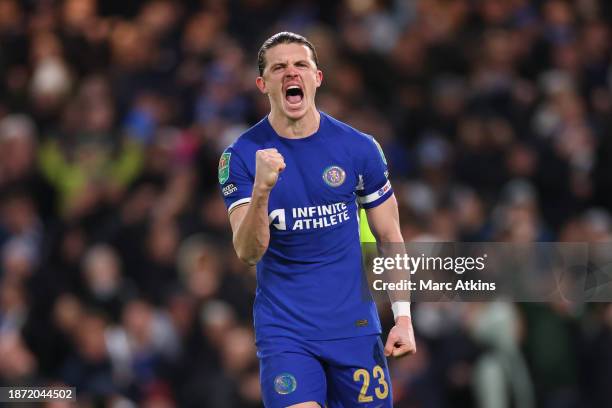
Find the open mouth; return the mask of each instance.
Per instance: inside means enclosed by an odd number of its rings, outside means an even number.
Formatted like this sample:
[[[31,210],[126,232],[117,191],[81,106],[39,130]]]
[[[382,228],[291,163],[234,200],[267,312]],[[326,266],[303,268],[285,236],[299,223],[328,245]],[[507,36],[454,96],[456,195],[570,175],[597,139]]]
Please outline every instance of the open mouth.
[[[287,101],[291,104],[299,104],[303,99],[303,93],[302,89],[298,86],[296,85],[292,85],[287,88],[285,92],[285,97]]]

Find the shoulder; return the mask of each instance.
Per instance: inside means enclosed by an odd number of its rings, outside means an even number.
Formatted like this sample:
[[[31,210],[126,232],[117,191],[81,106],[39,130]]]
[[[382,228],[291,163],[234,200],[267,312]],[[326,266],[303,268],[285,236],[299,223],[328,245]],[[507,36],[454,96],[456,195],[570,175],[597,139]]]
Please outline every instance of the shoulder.
[[[333,117],[322,112],[322,116],[328,121],[330,130],[333,132],[335,136],[340,137],[342,142],[349,143],[352,148],[361,148],[366,149],[374,143],[374,138],[371,136]]]
[[[239,156],[248,157],[252,155],[264,145],[268,137],[265,127],[267,118],[264,117],[262,120],[244,132],[230,145],[225,149],[224,153],[233,153]]]

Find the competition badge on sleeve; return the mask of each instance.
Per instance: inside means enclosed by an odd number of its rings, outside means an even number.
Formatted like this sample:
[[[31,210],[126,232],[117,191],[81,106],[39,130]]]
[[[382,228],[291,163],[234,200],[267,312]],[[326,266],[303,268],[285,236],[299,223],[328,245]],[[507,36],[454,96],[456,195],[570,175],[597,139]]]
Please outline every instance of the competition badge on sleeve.
[[[231,153],[224,152],[221,157],[219,163],[218,171],[218,175],[219,183],[223,184],[228,180],[229,176],[229,167],[231,155]]]

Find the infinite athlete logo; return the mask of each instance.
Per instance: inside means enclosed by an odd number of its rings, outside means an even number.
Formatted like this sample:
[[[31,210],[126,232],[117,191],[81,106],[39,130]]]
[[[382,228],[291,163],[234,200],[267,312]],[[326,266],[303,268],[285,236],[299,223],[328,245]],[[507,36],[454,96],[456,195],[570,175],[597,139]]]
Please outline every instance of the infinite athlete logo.
[[[334,165],[326,168],[323,173],[323,178],[326,184],[332,187],[337,187],[343,184],[344,180],[345,182],[346,175],[345,171],[339,166]]]
[[[334,226],[342,223],[350,219],[346,203],[341,202],[337,203],[323,205],[291,208],[290,212],[292,219],[288,222],[287,215],[282,208],[273,210],[269,214],[269,224],[279,230],[284,231],[288,229],[293,231],[325,228]]]
[[[274,386],[275,390],[278,394],[285,395],[290,393],[296,390],[297,386],[297,382],[295,378],[292,374],[287,373],[283,373],[279,375],[274,379]]]

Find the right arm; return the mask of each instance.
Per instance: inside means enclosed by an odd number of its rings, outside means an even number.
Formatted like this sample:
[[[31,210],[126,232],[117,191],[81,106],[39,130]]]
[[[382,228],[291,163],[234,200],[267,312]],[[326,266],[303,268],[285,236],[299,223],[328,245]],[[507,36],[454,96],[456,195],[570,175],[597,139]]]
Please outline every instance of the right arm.
[[[233,234],[233,246],[240,260],[250,265],[255,265],[261,258],[268,248],[270,236],[268,209],[269,196],[271,191],[278,179],[279,174],[285,167],[284,159],[276,149],[264,149],[256,152],[256,173],[250,203],[234,208],[229,215]]]

